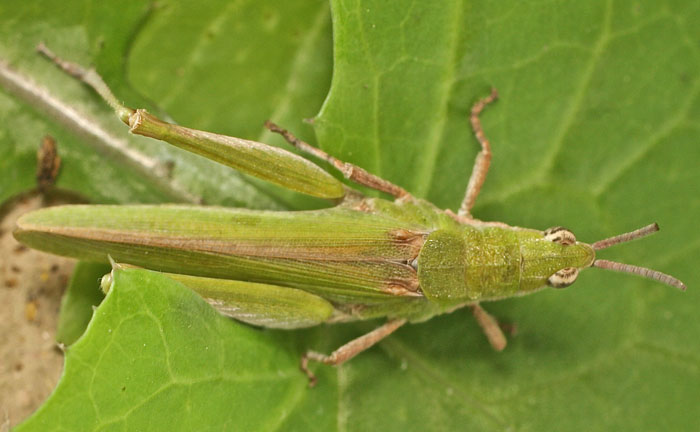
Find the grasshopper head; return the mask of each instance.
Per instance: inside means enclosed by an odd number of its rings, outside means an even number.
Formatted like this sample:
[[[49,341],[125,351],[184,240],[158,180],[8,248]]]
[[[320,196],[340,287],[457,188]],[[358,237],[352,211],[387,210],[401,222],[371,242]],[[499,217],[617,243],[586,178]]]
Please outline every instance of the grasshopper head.
[[[686,286],[679,280],[669,275],[650,269],[606,260],[595,259],[595,251],[601,250],[617,244],[626,242],[649,235],[659,230],[658,224],[652,224],[640,229],[602,240],[591,244],[577,242],[575,237],[571,231],[561,227],[550,228],[544,232],[544,238],[555,244],[561,245],[561,259],[569,258],[566,262],[571,264],[558,270],[547,279],[547,284],[555,288],[564,288],[572,284],[577,278],[580,268],[595,267],[634,274],[655,280],[685,291]],[[570,258],[579,257],[579,261]]]
[[[577,242],[573,233],[562,227],[554,227],[545,231],[542,235],[524,231],[520,237],[521,269],[519,293],[523,294],[540,290],[545,284],[557,288],[563,288],[572,284],[576,279],[580,270],[591,266],[595,259],[595,252],[591,246],[585,243]]]

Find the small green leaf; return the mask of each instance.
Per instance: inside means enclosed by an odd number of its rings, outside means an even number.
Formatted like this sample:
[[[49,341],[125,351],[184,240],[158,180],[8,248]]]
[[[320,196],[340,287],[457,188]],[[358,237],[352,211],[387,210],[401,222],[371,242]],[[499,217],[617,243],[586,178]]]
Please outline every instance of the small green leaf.
[[[79,262],[75,267],[67,289],[62,299],[58,325],[56,332],[56,340],[65,345],[72,345],[83,333],[93,315],[93,307],[98,306],[104,297],[100,287],[100,278],[111,270],[110,265],[95,263]]]

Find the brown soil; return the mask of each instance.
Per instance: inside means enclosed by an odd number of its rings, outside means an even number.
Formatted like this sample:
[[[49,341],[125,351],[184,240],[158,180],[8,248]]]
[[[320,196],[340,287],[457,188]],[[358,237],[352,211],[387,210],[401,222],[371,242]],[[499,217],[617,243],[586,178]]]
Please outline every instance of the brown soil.
[[[6,208],[0,221],[0,390],[0,432],[20,423],[36,410],[55,388],[63,367],[63,355],[55,340],[60,302],[74,264],[73,260],[62,258],[28,249],[15,241],[12,234],[16,219],[23,213],[44,206],[44,199],[37,195],[17,200]]]

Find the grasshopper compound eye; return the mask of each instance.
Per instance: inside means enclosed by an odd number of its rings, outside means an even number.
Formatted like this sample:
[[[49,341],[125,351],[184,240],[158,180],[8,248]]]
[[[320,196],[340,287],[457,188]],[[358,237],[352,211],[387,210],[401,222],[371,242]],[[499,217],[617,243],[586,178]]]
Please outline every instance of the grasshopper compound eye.
[[[544,231],[544,238],[553,242],[558,243],[565,245],[568,245],[576,243],[576,238],[574,234],[569,230],[561,226],[557,226],[548,229]]]
[[[576,267],[569,267],[559,270],[547,279],[547,284],[552,287],[557,288],[564,288],[569,286],[575,282],[579,273],[579,269]],[[571,245],[576,243],[576,237],[571,231],[561,226],[557,226],[548,229],[544,231],[544,238],[554,243],[558,243],[564,245]]]
[[[548,278],[547,283],[550,286],[554,288],[565,288],[569,286],[575,282],[577,278],[579,273],[579,269],[575,267],[568,267],[558,271]]]

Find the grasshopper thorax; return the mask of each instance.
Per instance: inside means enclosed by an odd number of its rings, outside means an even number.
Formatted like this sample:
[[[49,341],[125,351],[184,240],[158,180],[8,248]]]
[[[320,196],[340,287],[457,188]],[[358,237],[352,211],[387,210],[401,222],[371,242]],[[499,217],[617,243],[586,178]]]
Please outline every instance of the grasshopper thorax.
[[[455,230],[449,229],[436,230],[428,236],[419,256],[418,269],[420,285],[424,295],[433,301],[447,305],[492,300],[526,294],[548,286],[564,287],[574,281],[579,269],[591,266],[595,256],[593,248],[585,243],[576,242],[575,237],[568,230],[558,229],[544,232],[506,227],[478,227],[464,225]]]

